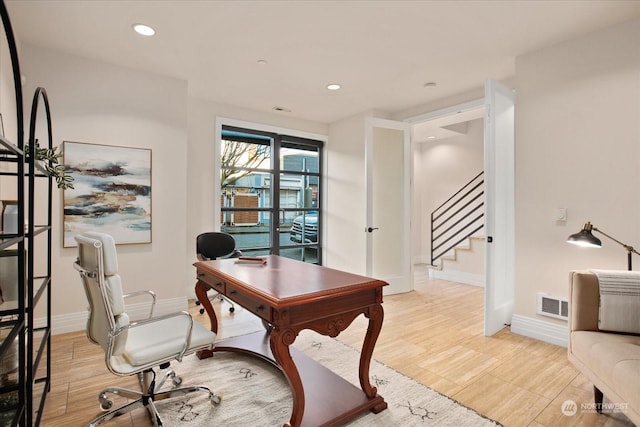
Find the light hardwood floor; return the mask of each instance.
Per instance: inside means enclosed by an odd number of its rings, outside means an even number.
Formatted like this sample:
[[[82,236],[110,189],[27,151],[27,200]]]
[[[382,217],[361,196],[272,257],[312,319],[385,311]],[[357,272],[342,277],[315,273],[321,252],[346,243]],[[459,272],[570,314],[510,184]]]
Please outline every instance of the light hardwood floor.
[[[587,410],[581,410],[580,405],[593,403],[592,385],[567,360],[566,349],[514,334],[505,328],[493,337],[483,337],[483,292],[481,288],[440,280],[428,280],[425,266],[417,266],[415,291],[405,294],[384,297],[385,318],[383,329],[374,352],[374,358],[414,379],[507,426],[620,426],[633,425],[620,413],[599,415]],[[52,389],[47,399],[42,426],[80,426],[99,414],[96,396],[104,386],[116,385],[136,388],[136,379],[114,376],[105,369],[103,352],[96,346],[89,343],[83,332],[53,336],[52,349]],[[220,338],[255,331],[262,327],[258,320],[240,307],[231,315],[224,305],[214,304],[221,317]],[[337,338],[359,349],[366,326],[366,319],[362,316]],[[131,416],[121,417],[105,424],[111,426],[150,426],[144,411],[138,410]],[[578,413],[571,417],[563,415],[561,407],[566,400],[572,400],[578,404]],[[208,324],[208,316],[199,314],[193,305],[190,310],[196,319]],[[179,363],[174,366],[179,372]]]

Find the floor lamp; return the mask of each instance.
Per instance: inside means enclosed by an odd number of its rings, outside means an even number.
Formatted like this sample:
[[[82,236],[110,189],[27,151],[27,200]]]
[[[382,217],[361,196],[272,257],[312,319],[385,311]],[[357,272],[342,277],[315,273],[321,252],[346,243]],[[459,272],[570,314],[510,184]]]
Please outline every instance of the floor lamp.
[[[601,240],[596,237],[592,234],[592,231],[596,231],[624,247],[627,251],[628,270],[632,270],[632,253],[640,255],[632,246],[623,243],[602,231],[595,227],[588,221],[579,232],[569,236],[567,242],[580,246],[587,247],[601,247],[602,245]]]

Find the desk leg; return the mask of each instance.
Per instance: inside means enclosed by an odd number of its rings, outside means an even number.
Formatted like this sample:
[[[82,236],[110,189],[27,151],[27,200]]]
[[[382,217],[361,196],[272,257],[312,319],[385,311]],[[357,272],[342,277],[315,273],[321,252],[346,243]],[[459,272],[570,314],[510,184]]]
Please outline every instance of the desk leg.
[[[293,402],[292,414],[289,423],[284,424],[284,427],[296,427],[301,425],[304,412],[305,402],[304,391],[301,378],[297,368],[290,354],[289,347],[294,342],[297,335],[292,329],[288,329],[280,330],[278,327],[271,330],[270,339],[270,347],[276,361],[283,371],[291,389]]]
[[[369,318],[368,328],[366,333],[360,358],[359,371],[360,382],[362,389],[369,399],[373,399],[377,394],[377,389],[371,385],[369,373],[371,360],[375,344],[380,333],[384,316],[382,305],[378,304],[370,307],[369,312],[364,315]],[[377,413],[387,408],[387,403],[382,400],[379,404],[371,409],[372,412]]]
[[[195,293],[202,306],[206,312],[210,319],[210,330],[217,334],[218,328],[218,324],[216,315],[212,305],[207,295],[207,292],[210,288],[210,286],[203,282],[198,280],[195,286]],[[213,350],[199,350],[196,354],[199,359],[209,358],[213,356]]]

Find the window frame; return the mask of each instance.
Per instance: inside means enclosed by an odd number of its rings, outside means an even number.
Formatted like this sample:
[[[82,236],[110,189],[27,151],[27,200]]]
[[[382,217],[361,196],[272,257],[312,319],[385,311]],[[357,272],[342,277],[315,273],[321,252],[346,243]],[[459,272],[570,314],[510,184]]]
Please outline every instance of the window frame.
[[[220,222],[220,229],[224,230],[226,223],[224,218],[237,212],[257,212],[268,213],[269,221],[269,246],[258,246],[247,248],[252,251],[267,251],[274,254],[281,254],[283,250],[292,249],[302,249],[302,257],[304,261],[307,248],[316,248],[316,264],[322,264],[323,242],[324,157],[325,140],[292,135],[284,130],[275,132],[261,130],[245,126],[238,126],[234,124],[221,123],[219,127],[216,155],[217,172],[216,197],[218,207],[215,214]],[[246,207],[237,208],[223,205],[223,189],[221,179],[221,174],[224,169],[230,169],[270,175],[269,186],[270,202],[269,206],[252,208]],[[240,165],[229,167],[222,164],[222,149],[224,140],[253,143],[264,141],[270,146],[270,153],[271,163],[270,167],[244,167]],[[303,213],[307,213],[317,211],[317,235],[316,242],[283,244],[281,234],[281,218],[286,217],[288,212],[292,212],[296,216],[291,216],[292,226],[294,219]],[[313,206],[281,207],[281,178],[288,176],[297,176],[304,180],[313,181],[316,188],[316,193]],[[317,154],[317,171],[305,171],[285,169],[281,161],[281,151],[288,148],[307,150]]]

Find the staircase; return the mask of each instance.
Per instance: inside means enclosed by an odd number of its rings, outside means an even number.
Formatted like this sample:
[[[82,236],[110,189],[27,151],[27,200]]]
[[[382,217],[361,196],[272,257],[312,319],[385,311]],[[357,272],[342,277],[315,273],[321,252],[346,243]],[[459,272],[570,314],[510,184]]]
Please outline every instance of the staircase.
[[[447,200],[431,213],[431,255],[430,276],[443,279],[480,286],[484,286],[484,244],[485,239],[481,231],[484,227],[484,173],[480,172]]]
[[[429,265],[429,277],[452,281],[477,286],[484,286],[485,237],[481,235],[475,235],[470,237],[437,260],[435,264]]]

